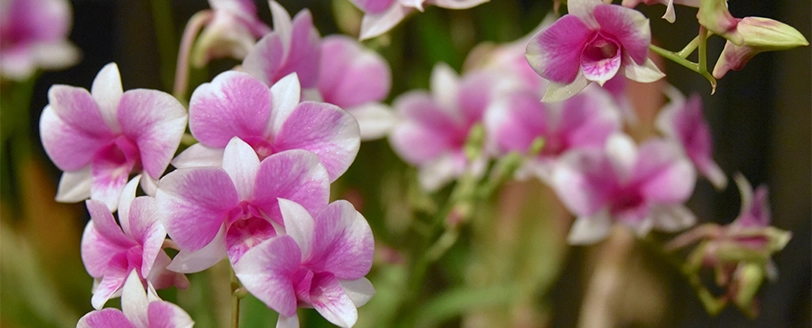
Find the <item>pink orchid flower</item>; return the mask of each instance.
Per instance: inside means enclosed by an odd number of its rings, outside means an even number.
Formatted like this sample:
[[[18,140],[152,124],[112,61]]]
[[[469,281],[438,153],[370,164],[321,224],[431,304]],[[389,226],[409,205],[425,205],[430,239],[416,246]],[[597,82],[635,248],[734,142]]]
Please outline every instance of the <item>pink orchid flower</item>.
[[[223,150],[233,137],[238,137],[249,144],[261,159],[285,150],[302,149],[314,152],[330,174],[330,181],[334,181],[345,172],[354,160],[360,145],[358,122],[350,114],[335,105],[308,101],[300,102],[300,87],[296,74],[292,74],[276,83],[269,89],[264,83],[245,73],[232,71],[219,74],[211,83],[204,83],[193,92],[190,102],[190,130],[199,143],[190,147],[178,156],[172,163],[177,167],[219,165],[223,155]]]
[[[646,234],[653,228],[668,231],[682,230],[695,222],[695,216],[682,204],[692,193],[696,177],[693,166],[676,145],[659,139],[646,141],[638,149],[630,137],[617,133],[607,140],[605,151],[585,149],[564,154],[553,169],[551,181],[553,187],[564,204],[577,218],[570,231],[568,239],[571,244],[588,244],[596,242],[606,236],[614,222],[619,222],[632,228],[640,235]]]
[[[355,5],[365,13],[364,17],[361,24],[360,40],[364,40],[378,36],[390,30],[399,23],[409,14],[415,10],[423,11],[423,5],[434,5],[440,7],[451,9],[463,9],[472,8],[489,0],[351,0]]]
[[[161,181],[156,196],[159,216],[169,235],[181,250],[168,268],[172,270],[189,273],[203,270],[215,264],[227,255],[232,263],[237,263],[248,249],[278,234],[277,230],[283,223],[277,200],[280,197],[296,201],[312,213],[316,213],[328,203],[329,193],[328,173],[314,154],[303,150],[292,150],[276,153],[261,160],[249,145],[235,136],[226,147],[221,167],[199,167],[176,170],[166,175]]]
[[[296,73],[302,88],[308,89],[316,86],[319,74],[320,48],[321,38],[318,31],[313,25],[312,17],[310,11],[306,9],[299,12],[292,21],[287,11],[275,1],[270,1],[271,12],[273,17],[273,31],[259,40],[243,61],[242,66],[244,70],[269,86],[273,84],[292,73]]]
[[[602,149],[609,136],[620,131],[621,125],[620,113],[608,92],[602,89],[594,87],[561,103],[543,103],[538,101],[537,93],[527,90],[517,90],[496,101],[486,111],[484,121],[489,142],[497,155],[503,155],[513,151],[527,153],[536,139],[543,138],[544,144],[539,154],[529,159],[517,173],[521,179],[531,173],[544,181],[549,181],[551,170],[558,157],[570,151],[585,148]]]
[[[60,0],[2,0],[0,4],[0,77],[15,80],[23,80],[31,76],[37,68],[50,69],[61,69],[75,64],[79,59],[79,51],[67,39],[71,23],[71,9],[68,1]]]
[[[675,22],[676,16],[674,8],[674,4],[679,4],[692,7],[698,8],[700,4],[700,0],[622,0],[622,6],[630,8],[634,8],[641,3],[643,3],[647,5],[660,4],[666,5],[667,8],[665,14],[661,17],[671,23]]]
[[[463,151],[471,129],[482,120],[485,110],[498,94],[509,88],[508,82],[492,72],[481,71],[469,74],[460,79],[452,69],[444,64],[437,64],[433,70],[431,80],[431,94],[421,91],[409,92],[397,98],[394,103],[399,119],[390,135],[390,141],[395,152],[407,162],[419,167],[419,179],[423,188],[430,191],[441,187],[452,179],[460,176],[469,168],[473,174],[480,174],[484,170],[485,158],[481,156],[471,162]]]
[[[171,328],[192,327],[194,323],[189,315],[177,305],[161,300],[150,284],[146,292],[135,270],[131,271],[124,284],[121,303],[123,311],[111,308],[93,311],[80,318],[77,324],[77,328],[107,328],[111,327],[128,328],[145,328],[160,327]]]
[[[567,2],[569,13],[533,37],[527,46],[527,61],[539,75],[551,81],[543,98],[544,101],[558,101],[567,99],[586,87],[592,80],[602,85],[619,73],[637,82],[653,82],[665,76],[647,56],[651,38],[649,23],[645,16],[635,10],[616,5],[604,4],[599,0],[571,0]]]
[[[666,137],[676,141],[685,151],[700,173],[704,176],[719,190],[723,190],[727,184],[727,177],[713,159],[712,139],[709,127],[703,116],[701,97],[695,93],[687,101],[679,90],[671,87],[666,91],[671,101],[660,113],[656,120],[656,126]]]
[[[54,85],[48,90],[49,104],[43,111],[40,121],[41,138],[45,151],[58,168],[64,171],[60,182],[56,200],[62,202],[76,202],[89,198],[101,201],[111,210],[116,210],[118,200],[131,172],[143,171],[147,174],[140,181],[147,194],[153,194],[155,181],[160,178],[173,156],[185,129],[187,118],[186,109],[171,95],[155,90],[137,89],[123,92],[117,66],[113,63],[105,66],[96,76],[90,92],[86,89],[63,85]]]
[[[394,124],[395,117],[392,111],[381,102],[389,93],[392,79],[390,69],[387,63],[380,55],[373,51],[365,48],[357,40],[341,35],[332,35],[324,38],[321,44],[321,66],[317,87],[323,101],[336,105],[346,110],[358,120],[361,139],[366,140],[378,139],[386,135]]]
[[[299,326],[296,312],[297,306],[312,306],[327,320],[340,327],[350,327],[354,325],[358,317],[356,308],[366,303],[374,293],[373,285],[364,277],[371,269],[374,247],[372,231],[366,220],[349,202],[342,200],[331,203],[315,215],[295,202],[280,198],[279,205],[285,224],[286,234],[270,239],[248,251],[234,268],[236,275],[247,290],[280,315],[277,327],[293,328]]]
[[[251,0],[209,0],[209,4],[213,10],[210,19],[198,38],[195,47],[195,51],[191,63],[197,67],[202,67],[213,58],[230,57],[237,59],[243,59],[253,47],[257,39],[272,31],[269,27],[259,20],[255,3]]]
[[[161,248],[167,235],[157,216],[154,198],[146,196],[135,197],[139,176],[129,182],[122,193],[118,213],[120,226],[104,204],[95,200],[87,200],[86,203],[91,219],[84,232],[81,244],[81,255],[87,271],[96,281],[91,302],[95,309],[100,309],[108,299],[120,295],[128,275],[132,270],[139,279],[148,281],[158,289],[174,286],[185,288],[190,284],[184,275],[166,270],[171,260]]]

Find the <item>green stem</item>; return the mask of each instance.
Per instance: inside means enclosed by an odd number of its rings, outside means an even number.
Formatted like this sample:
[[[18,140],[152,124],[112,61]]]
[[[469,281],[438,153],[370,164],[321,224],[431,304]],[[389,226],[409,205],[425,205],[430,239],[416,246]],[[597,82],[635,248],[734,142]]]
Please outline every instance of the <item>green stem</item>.
[[[177,56],[177,52],[175,47],[177,43],[175,36],[175,31],[172,16],[171,6],[169,0],[152,0],[151,3],[154,26],[160,60],[160,72],[163,85],[166,91],[172,86],[173,77],[172,75],[175,70],[174,64],[174,60]]]
[[[711,85],[712,89],[711,95],[715,93],[717,82],[710,72],[707,71],[707,65],[705,64],[704,70],[700,69],[700,65],[684,58],[683,58],[678,54],[668,50],[659,47],[655,45],[650,45],[649,48],[654,52],[667,59],[668,59],[701,75],[707,79]],[[700,55],[700,61],[704,60],[707,54],[703,55],[706,45],[706,37],[705,40],[699,43]]]
[[[687,58],[698,46],[700,37],[698,34],[694,39],[687,44],[683,49],[676,53],[679,57],[683,58]]]
[[[241,285],[234,272],[231,268],[230,280],[232,293],[231,297],[232,301],[232,313],[231,328],[239,328],[240,310],[240,302],[241,298],[245,296]]]

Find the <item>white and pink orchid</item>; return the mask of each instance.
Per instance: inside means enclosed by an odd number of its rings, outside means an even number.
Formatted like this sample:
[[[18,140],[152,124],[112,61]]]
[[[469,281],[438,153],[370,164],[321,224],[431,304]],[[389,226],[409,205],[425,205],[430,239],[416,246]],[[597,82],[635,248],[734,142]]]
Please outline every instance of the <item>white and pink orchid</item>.
[[[131,172],[143,171],[147,174],[141,179],[142,188],[149,194],[153,194],[155,181],[160,178],[173,156],[185,129],[187,118],[186,109],[171,95],[156,90],[138,89],[123,92],[118,67],[113,63],[105,66],[96,76],[90,92],[86,89],[63,85],[53,85],[48,92],[49,104],[43,111],[40,121],[41,140],[47,154],[63,173],[56,198],[59,202],[77,202],[89,198],[103,202],[111,210],[116,210],[118,200]]]
[[[286,150],[305,149],[316,154],[329,173],[330,181],[334,181],[345,172],[353,161],[360,147],[358,122],[348,113],[335,105],[308,101],[300,102],[301,89],[296,74],[289,75],[270,87],[248,74],[234,71],[227,71],[219,75],[210,83],[204,83],[193,92],[190,103],[190,130],[199,143],[190,147],[178,156],[172,163],[177,167],[219,165],[223,155],[223,150],[233,137],[238,137],[249,144],[261,159]]]
[[[280,198],[279,205],[284,222],[286,233],[270,239],[246,252],[241,261],[234,266],[235,274],[246,289],[280,315],[277,327],[293,328],[299,326],[296,310],[300,306],[312,306],[328,321],[342,327],[351,327],[356,323],[358,315],[356,308],[366,303],[374,293],[373,285],[364,277],[371,269],[374,247],[372,231],[366,220],[349,202],[341,200],[330,204],[315,215],[296,202]]]
[[[71,9],[68,1],[62,0],[1,0],[0,5],[0,77],[15,80],[23,80],[31,76],[37,68],[50,69],[61,69],[75,64],[79,59],[79,50],[67,40],[71,22]]]
[[[651,38],[648,18],[637,11],[617,5],[604,4],[599,0],[570,0],[567,4],[569,12],[547,28],[535,35],[527,45],[527,61],[538,74],[551,81],[544,96],[543,101],[560,101],[575,95],[593,81],[602,85],[619,73],[638,82],[653,82],[665,76],[647,56]]]
[[[587,244],[596,242],[605,237],[614,223],[621,223],[633,229],[640,235],[646,234],[653,228],[668,231],[676,231],[694,225],[695,216],[682,204],[692,193],[696,178],[693,166],[676,144],[657,139],[646,141],[638,148],[630,137],[617,133],[607,140],[605,151],[592,149],[584,149],[566,154],[558,162],[552,172],[552,185],[564,205],[577,217],[567,238],[571,244]]]
[[[365,13],[361,25],[360,40],[363,40],[375,37],[387,32],[399,23],[409,14],[415,10],[423,11],[423,5],[434,5],[440,7],[451,9],[465,9],[474,7],[489,0],[351,0],[355,5]]]
[[[140,177],[136,177],[127,184],[119,202],[118,216],[121,226],[117,225],[116,220],[104,204],[95,200],[87,200],[86,203],[91,219],[84,232],[81,244],[81,255],[87,271],[96,281],[91,302],[94,308],[99,309],[111,298],[119,295],[131,270],[141,281],[147,281],[156,288],[160,289],[172,286],[185,288],[190,284],[183,274],[165,270],[172,259],[161,249],[167,234],[158,220],[154,198],[146,196],[134,197]]]
[[[159,217],[168,234],[181,250],[168,268],[185,273],[201,271],[215,264],[227,255],[233,264],[238,262],[248,249],[278,234],[283,222],[277,199],[283,198],[295,201],[312,213],[316,213],[327,205],[330,191],[328,173],[314,154],[303,150],[291,150],[275,153],[261,160],[250,146],[235,136],[226,146],[221,167],[199,167],[179,169],[168,174],[161,180],[156,196]]]
[[[192,327],[194,323],[189,315],[177,305],[161,300],[151,285],[147,285],[148,291],[146,291],[135,270],[132,270],[127,277],[123,287],[121,304],[122,310],[110,308],[92,311],[81,317],[77,324],[77,328],[107,328],[111,327],[128,328],[152,328],[156,327],[171,328],[185,328]]]

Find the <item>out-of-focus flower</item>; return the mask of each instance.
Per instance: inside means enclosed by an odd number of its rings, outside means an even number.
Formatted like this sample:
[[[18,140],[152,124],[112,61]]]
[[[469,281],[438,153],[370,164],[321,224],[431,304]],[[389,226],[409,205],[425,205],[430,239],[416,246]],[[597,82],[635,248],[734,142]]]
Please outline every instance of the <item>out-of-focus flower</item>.
[[[273,154],[261,160],[250,146],[235,136],[227,145],[222,160],[222,167],[199,167],[176,170],[166,175],[161,181],[156,196],[159,217],[173,241],[179,246],[180,250],[169,267],[171,270],[188,273],[201,271],[215,264],[227,255],[233,264],[238,262],[248,249],[280,233],[276,230],[284,224],[277,199],[283,198],[295,201],[312,213],[316,213],[327,205],[329,196],[329,182],[327,172],[314,154],[303,150],[290,150]]]
[[[53,85],[48,92],[49,104],[43,111],[40,121],[40,134],[45,151],[58,168],[64,171],[60,182],[56,200],[62,202],[76,202],[89,198],[101,201],[111,210],[116,210],[118,200],[131,172],[143,171],[147,174],[141,180],[141,185],[148,194],[154,194],[155,183],[161,176],[172,158],[185,129],[187,118],[186,109],[173,96],[157,90],[137,89],[123,92],[117,66],[113,63],[105,66],[96,76],[90,92],[86,89],[63,85]]]
[[[681,145],[700,173],[706,177],[717,189],[722,190],[727,186],[727,178],[724,173],[715,162],[712,157],[713,152],[712,145],[712,140],[709,127],[703,116],[701,97],[695,93],[687,101],[679,90],[669,86],[667,92],[671,102],[661,111],[656,120],[656,127],[667,137],[674,140]]]
[[[171,328],[192,327],[194,323],[190,316],[180,307],[169,302],[162,301],[152,287],[148,285],[146,292],[134,269],[128,275],[124,284],[121,303],[123,311],[111,308],[93,311],[80,318],[77,324],[77,328],[107,328],[111,327],[128,328],[147,328],[160,327]]]
[[[693,166],[676,144],[657,139],[644,142],[638,149],[629,136],[617,134],[608,138],[605,151],[586,148],[563,155],[553,169],[551,181],[553,187],[564,204],[577,218],[570,231],[568,239],[571,244],[587,244],[596,242],[606,236],[613,223],[621,223],[632,228],[639,235],[647,234],[652,228],[668,231],[676,231],[691,226],[695,221],[695,217],[682,203],[687,200],[693,190],[696,176]]]
[[[71,24],[71,9],[68,2],[63,0],[0,0],[0,77],[15,80],[24,80],[33,74],[37,68],[50,69],[61,69],[75,64],[79,58],[79,50],[66,40]]]
[[[351,0],[355,5],[365,13],[364,17],[361,24],[361,30],[359,38],[363,40],[375,37],[387,32],[399,23],[409,14],[415,10],[423,11],[423,5],[437,5],[435,6],[451,9],[465,9],[473,7],[488,1],[489,0]]]
[[[358,120],[361,139],[366,140],[377,139],[385,136],[394,124],[395,117],[392,111],[381,102],[389,93],[391,85],[391,73],[387,62],[375,52],[365,48],[357,41],[349,37],[338,35],[332,35],[324,38],[321,44],[321,61],[320,72],[317,86],[322,100],[328,103],[334,104],[348,111]]]
[[[212,9],[211,18],[197,40],[191,60],[192,65],[199,67],[205,66],[211,59],[225,57],[229,57],[242,60],[253,47],[257,39],[270,32],[270,28],[258,19],[256,7],[253,0],[208,0]]]
[[[135,197],[139,176],[129,182],[122,193],[118,213],[120,226],[104,204],[95,200],[87,200],[86,204],[91,217],[82,237],[81,250],[82,259],[88,272],[95,280],[92,301],[93,308],[100,309],[108,299],[119,295],[131,270],[142,281],[148,281],[156,288],[160,289],[174,286],[185,288],[190,284],[184,275],[166,270],[171,260],[162,249],[166,233],[156,214],[154,198],[146,196]]]
[[[766,18],[754,17],[747,17],[738,20],[737,31],[741,36],[743,41],[741,45],[737,45],[728,40],[713,70],[713,76],[718,79],[722,78],[729,70],[739,70],[757,54],[766,51],[786,50],[800,46],[808,46],[808,42],[802,34],[794,28],[781,22]]]
[[[460,79],[452,69],[444,64],[437,64],[433,70],[431,80],[431,92],[413,91],[402,95],[396,99],[393,106],[400,117],[390,135],[390,141],[396,153],[409,163],[418,166],[420,183],[425,190],[434,190],[449,182],[452,178],[461,176],[467,169],[474,175],[483,173],[485,161],[484,153],[470,161],[465,152],[465,147],[473,127],[481,121],[486,109],[499,93],[509,88],[507,84],[512,83],[489,71],[471,72]]]
[[[556,160],[565,153],[572,150],[586,148],[603,149],[607,138],[620,130],[621,125],[620,114],[608,92],[595,86],[576,96],[560,103],[539,103],[537,93],[527,90],[517,90],[494,102],[486,111],[484,120],[488,138],[496,153],[502,155],[512,151],[527,153],[537,138],[542,138],[544,143],[540,152],[525,163],[525,167],[517,172],[523,175],[530,172],[545,181],[549,181],[551,168]]]
[[[308,210],[295,202],[280,198],[279,204],[285,226],[286,234],[268,240],[248,251],[234,268],[237,277],[248,291],[280,314],[277,327],[298,327],[297,306],[312,306],[328,321],[342,327],[352,327],[357,320],[357,309],[368,301],[374,293],[373,285],[364,277],[371,268],[374,250],[374,242],[371,228],[362,215],[356,211],[349,202],[341,200],[330,204],[313,217]]]
[[[315,88],[318,81],[321,39],[317,30],[313,25],[311,14],[307,9],[302,10],[294,17],[293,22],[287,11],[275,1],[271,1],[270,5],[273,18],[273,31],[260,39],[244,59],[242,65],[244,70],[261,81],[270,86],[291,73],[296,73],[302,88]]]
[[[600,0],[570,0],[568,4],[569,13],[533,37],[528,44],[526,54],[528,62],[539,75],[551,81],[543,98],[544,101],[560,101],[573,96],[593,81],[602,85],[619,73],[639,82],[652,82],[665,76],[647,56],[651,38],[649,22],[643,15],[635,10],[616,5],[602,4]]]
[[[622,5],[629,8],[633,8],[642,3],[647,5],[660,4],[666,5],[667,7],[666,11],[662,17],[664,19],[673,24],[676,18],[673,4],[679,4],[692,7],[699,7],[701,0],[623,0]]]
[[[238,137],[250,145],[261,159],[285,150],[302,149],[315,153],[330,175],[331,182],[343,174],[354,160],[360,146],[358,122],[347,112],[332,104],[307,101],[299,103],[301,91],[296,74],[292,74],[276,83],[270,88],[262,82],[243,72],[227,71],[219,75],[210,83],[204,83],[193,92],[190,102],[190,130],[199,143],[190,147],[178,156],[172,163],[177,167],[184,167],[218,165],[223,157],[223,150],[233,137]]]

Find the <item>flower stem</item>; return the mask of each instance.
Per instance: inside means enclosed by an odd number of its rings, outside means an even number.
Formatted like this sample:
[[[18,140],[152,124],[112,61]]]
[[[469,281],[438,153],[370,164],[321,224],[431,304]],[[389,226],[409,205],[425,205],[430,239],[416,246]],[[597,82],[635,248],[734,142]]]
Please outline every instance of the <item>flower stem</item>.
[[[697,35],[694,39],[687,44],[683,49],[676,53],[679,57],[683,58],[687,58],[698,46],[700,40],[700,35]]]
[[[189,70],[189,59],[195,39],[200,30],[213,18],[213,12],[210,10],[204,10],[197,13],[191,17],[186,26],[181,40],[180,49],[178,54],[174,84],[173,89],[173,95],[180,100],[184,100],[187,89]]]
[[[655,45],[650,45],[649,48],[654,52],[667,59],[668,59],[701,75],[707,79],[711,85],[712,89],[711,94],[714,94],[716,89],[717,83],[716,79],[707,70],[707,64],[704,65],[704,70],[700,68],[700,64],[693,62],[682,57],[677,53],[661,48]],[[700,57],[700,61],[705,60],[706,62],[706,43],[707,39],[706,37],[699,43]]]
[[[236,276],[234,271],[231,268],[230,280],[232,295],[231,294],[232,304],[232,313],[231,328],[239,328],[240,310],[240,301],[243,296],[244,298],[244,292],[239,281]]]

